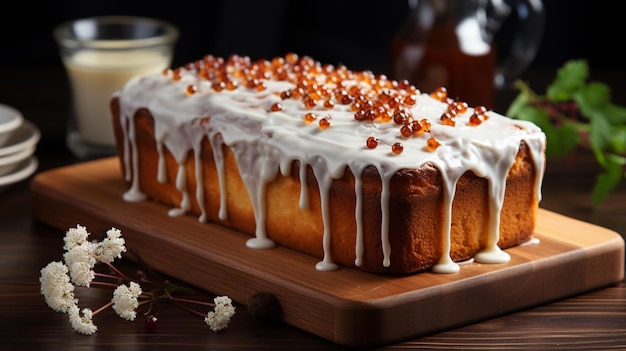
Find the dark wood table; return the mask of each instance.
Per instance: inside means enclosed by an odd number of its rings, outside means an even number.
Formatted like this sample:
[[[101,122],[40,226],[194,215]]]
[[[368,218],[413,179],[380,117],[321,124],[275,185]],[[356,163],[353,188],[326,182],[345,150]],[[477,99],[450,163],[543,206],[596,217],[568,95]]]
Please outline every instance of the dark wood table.
[[[46,304],[39,290],[39,271],[48,263],[61,258],[64,232],[38,222],[33,216],[28,179],[3,190],[0,194],[0,350],[146,349],[155,350],[201,349],[259,349],[340,350],[345,348],[282,323],[253,317],[244,305],[236,305],[238,311],[227,330],[215,334],[196,316],[170,305],[162,306],[159,327],[153,331],[146,330],[141,321],[129,322],[121,319],[111,311],[99,314],[93,319],[100,330],[93,336],[78,335],[69,325],[66,315],[52,311]],[[618,284],[492,319],[391,345],[382,349],[626,349],[626,281]],[[64,72],[59,69],[3,69],[0,73],[0,102],[15,107],[42,129],[43,137],[38,147],[39,172],[79,162],[67,150],[64,145],[65,117],[69,110],[68,87]],[[550,161],[543,191],[543,208],[626,234],[626,186],[622,185],[596,211],[591,208],[590,191],[597,169],[591,156],[582,152],[570,158]],[[81,296],[81,301],[94,306],[108,298],[95,291]],[[614,80],[622,92],[626,80],[623,73],[615,74],[608,72],[605,77]],[[137,264],[122,259],[122,269],[136,269]],[[535,78],[546,81],[540,71]],[[500,99],[511,99],[505,95]]]

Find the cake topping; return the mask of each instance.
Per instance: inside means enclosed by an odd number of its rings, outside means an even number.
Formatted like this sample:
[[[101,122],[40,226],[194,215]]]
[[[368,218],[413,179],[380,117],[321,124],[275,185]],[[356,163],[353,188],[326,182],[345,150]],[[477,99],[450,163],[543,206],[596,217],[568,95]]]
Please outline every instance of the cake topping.
[[[502,261],[507,254],[501,255],[497,246],[499,234],[499,220],[507,174],[522,143],[527,144],[535,164],[535,197],[539,200],[544,164],[545,135],[532,123],[510,119],[481,107],[471,108],[463,101],[449,98],[445,87],[439,88],[429,94],[421,92],[407,81],[395,81],[368,71],[354,72],[341,65],[323,65],[312,58],[291,53],[271,60],[252,61],[247,57],[233,55],[227,59],[211,56],[157,75],[136,77],[125,86],[120,96],[121,118],[130,120],[139,108],[149,108],[154,118],[155,137],[160,154],[165,145],[180,165],[200,149],[200,141],[206,137],[211,144],[218,167],[222,167],[222,144],[232,148],[254,209],[256,232],[248,245],[256,247],[272,247],[265,229],[264,187],[279,173],[290,174],[293,160],[300,164],[301,208],[307,208],[305,169],[311,167],[319,186],[324,232],[324,258],[317,268],[326,270],[334,267],[328,245],[332,236],[328,203],[330,184],[350,168],[358,185],[363,169],[374,166],[382,179],[381,205],[382,219],[380,240],[383,253],[383,266],[390,265],[389,227],[389,181],[396,172],[403,169],[438,168],[443,176],[443,213],[442,236],[449,247],[452,204],[457,180],[467,171],[488,179],[490,199],[489,238],[485,252],[478,259],[486,261]],[[124,158],[127,172],[137,172],[134,123],[121,122],[126,136]],[[182,214],[189,209],[189,196],[186,184],[176,184],[183,197],[180,208],[169,213]],[[220,201],[219,218],[228,218],[224,179],[220,179]],[[361,261],[359,244],[362,240],[361,208],[355,214],[357,228],[356,265]],[[124,198],[143,199],[136,176],[127,175],[133,182]],[[437,270],[454,271],[459,267],[451,261],[445,248]],[[360,189],[354,189],[358,204],[362,203]],[[159,166],[159,179],[166,179],[163,166]],[[204,194],[196,193],[200,204]],[[155,93],[145,94],[145,86]],[[179,172],[185,172],[187,167],[179,167]],[[381,142],[390,148],[378,147]]]
[[[277,102],[273,104],[272,103],[271,110],[272,111],[274,112],[281,111],[283,108],[282,104],[281,104]]]
[[[198,87],[196,85],[192,84],[188,86],[186,90],[186,94],[189,96],[194,94],[198,91]]]

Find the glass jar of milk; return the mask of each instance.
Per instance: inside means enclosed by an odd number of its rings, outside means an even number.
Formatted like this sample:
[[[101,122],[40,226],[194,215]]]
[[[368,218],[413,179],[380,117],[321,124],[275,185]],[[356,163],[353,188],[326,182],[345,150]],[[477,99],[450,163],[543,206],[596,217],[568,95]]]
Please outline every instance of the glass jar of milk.
[[[68,121],[67,146],[79,159],[90,159],[113,155],[117,152],[114,135],[110,105],[111,96],[116,90],[121,89],[126,82],[135,75],[157,73],[169,67],[172,60],[174,46],[178,38],[179,32],[177,28],[169,23],[155,19],[129,16],[105,16],[75,20],[60,24],[54,29],[54,36],[59,46],[61,57],[67,72],[72,90],[73,112]]]

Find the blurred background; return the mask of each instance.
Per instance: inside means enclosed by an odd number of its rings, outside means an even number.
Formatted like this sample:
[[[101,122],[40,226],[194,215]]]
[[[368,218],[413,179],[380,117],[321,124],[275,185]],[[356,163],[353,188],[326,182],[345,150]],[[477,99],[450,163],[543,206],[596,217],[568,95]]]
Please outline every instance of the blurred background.
[[[99,15],[137,15],[158,18],[175,24],[181,31],[173,65],[178,65],[197,59],[208,53],[221,56],[237,53],[255,58],[268,58],[291,51],[312,56],[323,63],[343,63],[354,69],[370,69],[376,73],[384,73],[388,67],[388,50],[391,39],[407,18],[408,4],[406,0],[321,0],[306,2],[279,0],[224,0],[204,1],[182,0],[171,1],[163,0],[143,1],[121,0],[93,1],[71,0],[54,0],[35,5],[28,1],[14,2],[14,9],[6,12],[4,20],[0,22],[2,41],[0,48],[0,63],[5,66],[40,67],[61,67],[57,49],[51,35],[52,27],[66,20]],[[623,59],[614,52],[619,48],[621,34],[625,33],[620,12],[607,3],[584,0],[546,0],[544,4],[547,16],[545,33],[533,67],[556,68],[571,58],[587,58],[592,67],[623,68]],[[507,36],[506,28],[501,34]]]
[[[389,50],[392,37],[397,33],[408,17],[408,0],[322,0],[305,2],[281,0],[231,0],[199,1],[185,0],[169,1],[163,0],[141,1],[117,0],[54,0],[35,5],[26,1],[13,2],[13,10],[5,12],[4,20],[0,22],[0,66],[4,72],[26,70],[58,71],[59,76],[65,73],[51,32],[57,24],[68,20],[99,15],[136,15],[157,18],[173,23],[182,31],[175,51],[173,67],[201,58],[205,54],[225,56],[235,53],[253,58],[269,58],[291,52],[311,56],[322,63],[343,64],[354,70],[368,69],[376,73],[387,74],[389,67]],[[620,91],[624,91],[624,71],[623,58],[617,53],[625,30],[622,24],[621,12],[611,7],[613,3],[582,0],[545,0],[544,4],[546,15],[545,32],[535,59],[522,77],[537,91],[541,92],[559,67],[568,59],[583,58],[589,61],[592,78],[620,86]],[[59,86],[59,92],[38,92],[33,85],[33,94],[39,95],[39,110],[29,106],[29,113],[45,113],[45,104],[70,104],[56,99],[66,99],[68,86]],[[32,97],[12,96],[5,92],[0,100],[19,109],[32,103]],[[509,90],[499,92],[495,111],[504,112],[516,93]],[[63,138],[64,125],[55,134],[56,122],[51,121],[42,128],[48,128],[47,138]],[[502,50],[506,49],[507,38],[512,32],[512,27],[505,22],[503,29],[498,35]],[[1,79],[15,79],[15,84],[28,85],[36,82],[23,82],[17,74],[4,75]],[[626,104],[626,95],[612,96],[615,102]]]

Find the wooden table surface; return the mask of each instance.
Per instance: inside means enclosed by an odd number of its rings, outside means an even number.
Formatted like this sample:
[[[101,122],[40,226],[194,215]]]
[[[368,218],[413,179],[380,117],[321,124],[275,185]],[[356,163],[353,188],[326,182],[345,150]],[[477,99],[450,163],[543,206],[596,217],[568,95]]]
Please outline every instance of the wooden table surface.
[[[282,323],[257,318],[251,315],[245,305],[236,305],[238,311],[227,330],[214,334],[198,317],[170,305],[162,306],[159,328],[148,332],[140,321],[130,322],[121,319],[110,310],[97,315],[94,320],[99,329],[94,336],[79,335],[69,325],[66,315],[52,311],[46,304],[39,290],[39,270],[48,263],[61,258],[64,232],[37,222],[33,216],[28,179],[0,191],[0,350],[148,349],[152,350],[217,349],[329,350],[341,350],[345,348]],[[383,347],[378,349],[568,349],[626,349],[626,281],[614,285],[503,316]],[[15,107],[41,128],[43,135],[37,151],[40,164],[38,172],[79,162],[64,147],[65,118],[69,110],[68,88],[64,72],[57,69],[25,70],[5,70],[0,71],[0,102]],[[569,159],[550,161],[544,186],[541,207],[616,231],[626,235],[626,186],[622,185],[599,209],[591,209],[590,191],[597,169],[592,158],[584,153]],[[107,299],[96,291],[81,296],[81,301],[94,306]],[[617,75],[609,73],[605,77],[612,78],[623,92],[624,73]],[[134,263],[124,260],[120,263],[125,270],[138,268]]]

